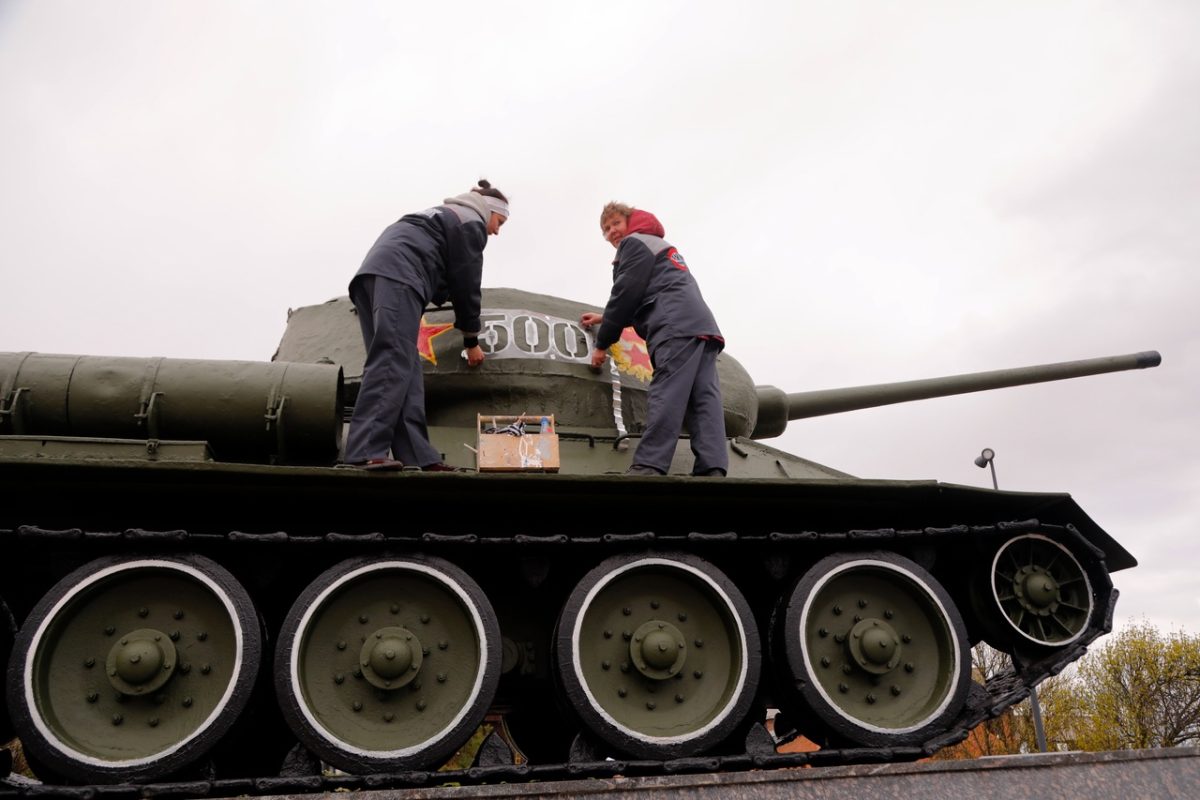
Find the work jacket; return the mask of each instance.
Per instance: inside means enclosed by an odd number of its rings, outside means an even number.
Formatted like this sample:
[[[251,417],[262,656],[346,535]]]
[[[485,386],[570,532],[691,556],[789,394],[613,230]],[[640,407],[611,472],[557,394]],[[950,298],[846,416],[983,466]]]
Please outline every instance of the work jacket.
[[[678,250],[663,238],[665,231],[656,218],[648,212],[636,210],[629,217],[627,235],[619,242],[613,266],[613,286],[596,339],[596,348],[607,349],[619,339],[624,328],[632,325],[636,333],[646,341],[652,357],[657,343],[677,337],[708,337],[724,342],[712,312],[703,299],[698,284]]]

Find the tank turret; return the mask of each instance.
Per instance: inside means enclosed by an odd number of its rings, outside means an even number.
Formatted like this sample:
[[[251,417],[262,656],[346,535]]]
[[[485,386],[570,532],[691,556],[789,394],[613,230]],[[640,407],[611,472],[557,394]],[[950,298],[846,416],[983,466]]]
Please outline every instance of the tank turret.
[[[483,366],[467,367],[449,308],[427,309],[419,341],[432,441],[452,464],[475,468],[482,417],[526,416],[558,442],[558,471],[374,472],[337,468],[339,446],[361,382],[363,351],[353,308],[345,297],[292,311],[279,349],[270,363],[0,352],[0,658],[9,664],[0,733],[16,732],[39,779],[50,784],[153,783],[160,794],[225,796],[276,790],[298,793],[423,785],[783,767],[921,758],[962,739],[977,723],[1005,712],[1111,628],[1117,594],[1110,573],[1137,565],[1133,556],[1064,492],[1001,492],[928,480],[863,480],[762,443],[794,420],[887,404],[1158,365],[1156,352],[871,386],[795,393],[758,385],[729,353],[718,359],[732,467],[728,479],[686,477],[692,455],[682,439],[668,476],[626,476],[644,419],[652,365],[644,342],[627,330],[599,375],[588,368],[591,336],[577,323],[587,304],[508,289],[484,292]],[[981,685],[972,672],[971,647],[981,641],[1011,656],[1011,669]],[[804,734],[818,752],[781,752],[777,744]]]

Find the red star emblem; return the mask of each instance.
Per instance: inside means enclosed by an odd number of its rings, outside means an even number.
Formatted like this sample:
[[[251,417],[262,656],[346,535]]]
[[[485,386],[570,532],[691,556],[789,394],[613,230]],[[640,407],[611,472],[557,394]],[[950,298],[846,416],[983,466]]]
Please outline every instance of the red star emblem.
[[[648,382],[652,376],[653,370],[646,343],[641,337],[637,335],[632,327],[627,327],[622,332],[620,339],[610,348],[610,352],[619,370],[633,375],[644,382]]]
[[[453,327],[452,323],[439,323],[431,324],[427,323],[422,315],[418,336],[417,347],[420,357],[436,365],[437,361],[434,353],[432,339]]]

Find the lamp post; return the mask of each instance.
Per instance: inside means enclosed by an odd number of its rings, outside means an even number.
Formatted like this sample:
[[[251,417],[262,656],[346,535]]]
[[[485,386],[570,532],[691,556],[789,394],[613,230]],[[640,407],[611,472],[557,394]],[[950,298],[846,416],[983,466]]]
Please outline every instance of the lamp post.
[[[1030,692],[1031,706],[1037,744],[1040,752],[1047,752],[1047,744],[1042,719],[1040,705],[1035,687],[1031,687]],[[998,486],[994,464],[995,452],[992,448],[984,448],[974,460],[975,465],[980,468],[990,467],[991,475],[994,489],[998,490]]]

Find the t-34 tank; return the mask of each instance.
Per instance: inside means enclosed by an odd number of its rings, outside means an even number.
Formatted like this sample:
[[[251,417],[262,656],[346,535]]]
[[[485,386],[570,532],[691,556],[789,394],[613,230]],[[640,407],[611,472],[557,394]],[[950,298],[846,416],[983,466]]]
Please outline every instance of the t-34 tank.
[[[758,386],[729,355],[720,361],[731,462],[729,478],[692,478],[686,438],[668,477],[625,476],[644,416],[650,365],[643,343],[629,331],[600,375],[587,368],[591,340],[577,323],[583,304],[512,290],[485,291],[484,365],[467,368],[449,310],[428,310],[421,335],[431,440],[461,472],[372,472],[334,467],[364,357],[353,310],[345,298],[293,311],[275,360],[267,363],[0,353],[1,592],[19,627],[9,643],[7,715],[43,779],[84,784],[203,781],[183,788],[215,795],[466,781],[736,769],[918,758],[963,738],[970,728],[1025,698],[1038,680],[1061,669],[1110,628],[1116,594],[1108,574],[1137,562],[1064,493],[1003,492],[927,481],[863,480],[759,443],[796,419],[897,402],[1157,365],[1157,352],[870,387],[793,394]],[[532,422],[513,447],[552,441],[557,452],[491,472],[480,443],[509,416]],[[970,647],[981,640],[1012,655],[1012,671],[981,686],[972,677]],[[436,773],[482,725],[489,733],[474,758]],[[814,753],[778,753],[777,741],[802,732],[822,747]]]

